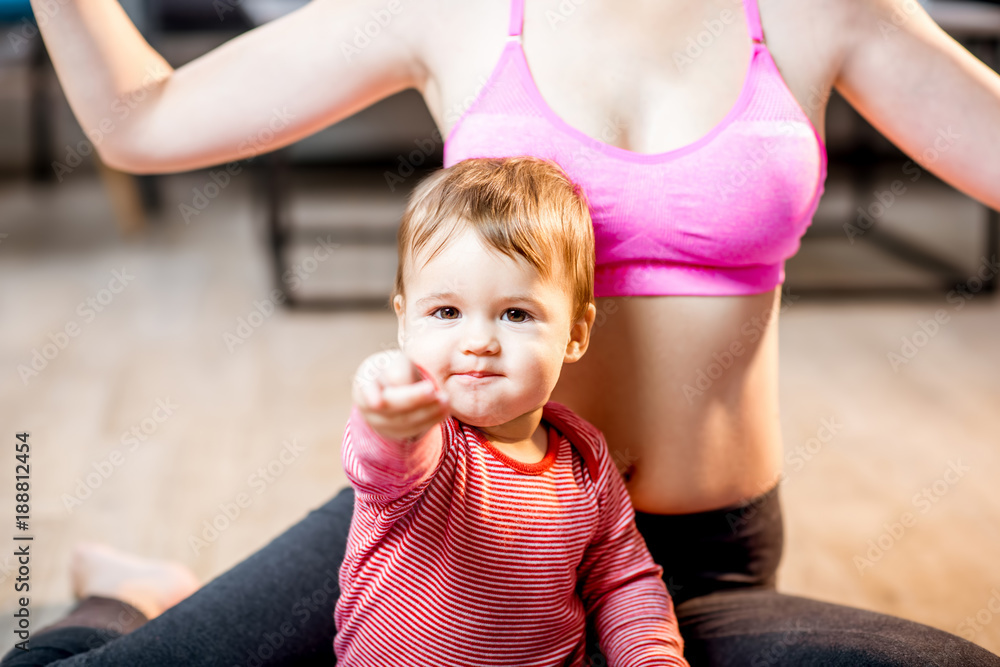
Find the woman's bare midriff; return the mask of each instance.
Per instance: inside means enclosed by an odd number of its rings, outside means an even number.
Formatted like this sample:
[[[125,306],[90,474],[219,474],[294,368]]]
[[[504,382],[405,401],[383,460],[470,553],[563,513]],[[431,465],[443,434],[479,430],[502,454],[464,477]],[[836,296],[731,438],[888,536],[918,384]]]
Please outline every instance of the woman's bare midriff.
[[[577,364],[565,365],[552,399],[564,403],[604,432],[614,461],[624,471],[635,510],[657,513],[683,513],[703,511],[732,505],[771,489],[780,473],[782,455],[777,402],[777,321],[781,306],[779,291],[736,297],[618,297],[597,299],[598,316],[587,353]]]
[[[598,319],[589,351],[579,363],[566,366],[552,399],[566,404],[603,430],[616,462],[630,474],[627,484],[635,509],[655,513],[698,512],[736,504],[770,489],[777,481],[782,462],[777,395],[777,318],[768,314],[781,305],[778,290],[759,295],[711,297],[668,296],[599,298]],[[522,43],[533,77],[548,106],[567,123],[590,136],[637,153],[666,152],[696,141],[723,119],[738,97],[749,63],[751,44],[741,0],[688,0],[567,3],[556,0],[532,0],[526,3]],[[444,137],[489,78],[507,37],[508,3],[500,1],[485,4],[458,3],[436,26],[453,37],[447,43],[431,36],[420,46],[427,73],[422,93]],[[812,29],[817,24],[837,22],[836,16],[817,17],[819,3],[785,0],[759,0],[767,45],[794,97],[823,137],[823,118],[838,59],[837,31]],[[688,42],[708,25],[723,26],[709,46],[688,57]]]

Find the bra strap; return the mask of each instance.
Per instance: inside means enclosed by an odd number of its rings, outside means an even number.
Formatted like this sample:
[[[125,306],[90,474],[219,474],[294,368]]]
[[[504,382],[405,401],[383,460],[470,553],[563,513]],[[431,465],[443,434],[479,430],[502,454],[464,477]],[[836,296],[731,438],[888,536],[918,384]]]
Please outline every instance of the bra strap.
[[[756,42],[763,42],[763,35],[759,12],[758,0],[743,0],[744,9],[751,38]]]
[[[520,36],[522,32],[523,26],[524,0],[511,0],[508,36]]]

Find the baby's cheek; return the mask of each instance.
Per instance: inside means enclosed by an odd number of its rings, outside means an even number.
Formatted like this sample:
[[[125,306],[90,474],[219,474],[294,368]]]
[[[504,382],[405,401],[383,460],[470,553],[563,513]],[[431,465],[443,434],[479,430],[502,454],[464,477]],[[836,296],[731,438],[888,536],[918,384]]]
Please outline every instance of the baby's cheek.
[[[539,345],[533,352],[532,366],[535,368],[537,373],[547,382],[555,382],[558,377],[563,364],[563,360],[565,351],[565,344],[560,341],[546,341],[544,345]]]

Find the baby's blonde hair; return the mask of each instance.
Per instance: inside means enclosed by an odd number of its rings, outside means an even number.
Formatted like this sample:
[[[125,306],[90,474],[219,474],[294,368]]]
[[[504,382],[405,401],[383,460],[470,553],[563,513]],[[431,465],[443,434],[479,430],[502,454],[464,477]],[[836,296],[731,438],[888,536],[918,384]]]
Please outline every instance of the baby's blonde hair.
[[[592,301],[595,257],[593,229],[585,194],[555,162],[528,156],[507,158],[473,158],[435,172],[421,182],[411,194],[398,233],[398,266],[393,296],[405,296],[404,275],[416,255],[433,239],[437,244],[425,260],[433,259],[459,232],[472,228],[485,245],[513,258],[522,257],[545,279],[552,277],[553,266],[557,264],[569,279],[574,303],[574,321],[583,317]]]

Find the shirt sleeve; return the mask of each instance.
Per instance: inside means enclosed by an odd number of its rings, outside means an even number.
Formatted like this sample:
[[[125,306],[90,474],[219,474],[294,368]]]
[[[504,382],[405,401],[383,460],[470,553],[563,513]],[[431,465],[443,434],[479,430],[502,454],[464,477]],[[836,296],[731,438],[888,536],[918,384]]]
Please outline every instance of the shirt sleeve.
[[[636,528],[634,513],[627,490],[608,453],[607,447],[602,437],[599,458],[598,501],[600,516],[597,533],[585,553],[579,568],[578,585],[588,618],[592,619],[598,635],[599,645],[610,667],[689,666],[683,655],[683,644],[672,601],[662,580],[662,568],[654,562],[642,537]]]
[[[414,441],[403,441],[384,438],[372,429],[356,405],[352,409],[345,431],[341,454],[344,471],[356,492],[365,495],[369,500],[382,504],[387,504],[403,496],[431,476],[443,452],[442,428],[440,424],[432,428],[421,439]]]

